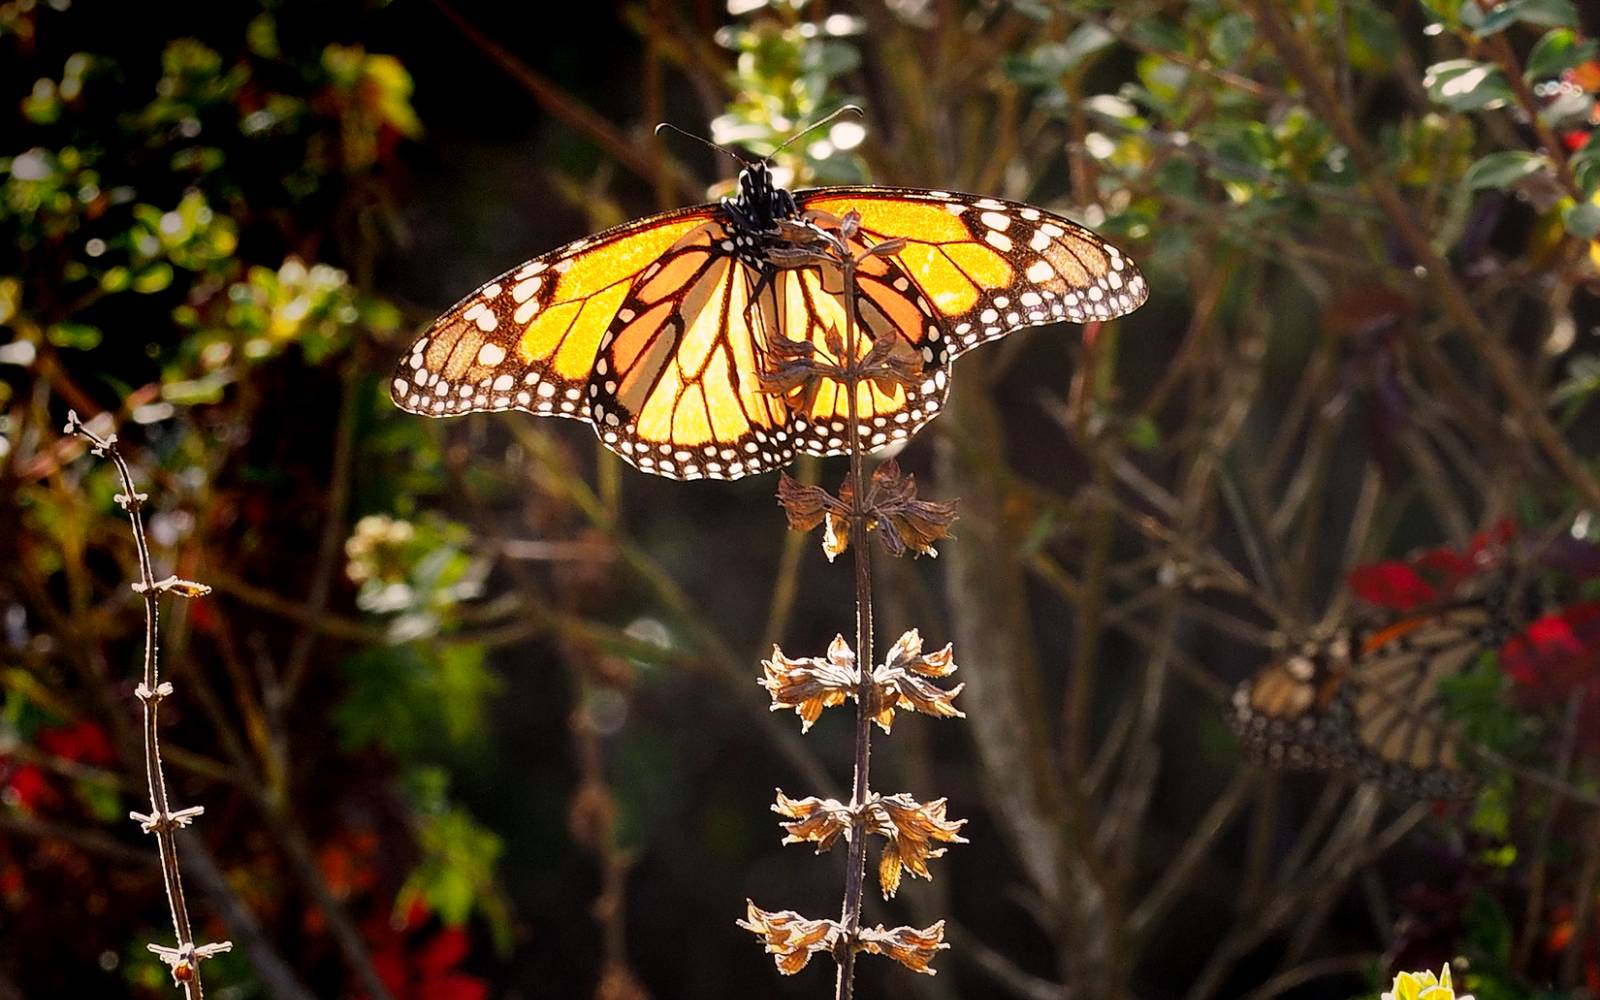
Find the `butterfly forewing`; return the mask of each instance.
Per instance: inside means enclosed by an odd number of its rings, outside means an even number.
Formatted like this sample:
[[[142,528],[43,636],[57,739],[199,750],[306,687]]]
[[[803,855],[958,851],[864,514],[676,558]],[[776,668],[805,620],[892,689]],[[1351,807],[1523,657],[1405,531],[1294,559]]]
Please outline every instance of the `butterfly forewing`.
[[[599,343],[641,271],[689,233],[716,220],[714,206],[706,206],[654,216],[619,226],[526,262],[485,284],[438,318],[399,363],[390,388],[394,403],[409,411],[434,416],[511,409],[590,420],[586,394]]]
[[[1081,323],[1115,318],[1137,309],[1148,297],[1148,286],[1135,265],[1116,248],[1076,223],[1031,205],[962,193],[874,187],[837,187],[798,192],[801,208],[841,216],[852,210],[860,214],[863,233],[876,240],[896,238],[907,242],[895,258],[936,311],[950,358],[1023,327],[1062,321]]]

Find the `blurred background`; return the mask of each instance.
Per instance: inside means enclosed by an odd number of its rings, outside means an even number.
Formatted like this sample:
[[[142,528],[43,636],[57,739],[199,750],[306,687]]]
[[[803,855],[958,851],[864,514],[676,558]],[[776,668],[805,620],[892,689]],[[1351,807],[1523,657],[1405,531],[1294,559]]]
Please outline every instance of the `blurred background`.
[[[606,225],[725,193],[731,162],[651,127],[661,120],[759,154],[848,100],[866,108],[776,158],[790,184],[901,183],[1022,199],[1083,220],[1139,261],[1154,291],[1142,311],[1109,325],[1028,330],[959,360],[950,409],[898,455],[928,499],[961,498],[961,519],[936,560],[879,560],[879,634],[955,643],[965,720],[906,718],[874,748],[874,787],[948,800],[968,839],[887,904],[869,890],[868,923],[949,924],[936,978],[864,957],[864,997],[1374,997],[1395,972],[1456,960],[1478,999],[1600,995],[1600,634],[1581,613],[1539,606],[1515,656],[1491,649],[1448,688],[1444,712],[1470,735],[1482,789],[1465,804],[1416,803],[1341,774],[1277,774],[1248,761],[1225,723],[1230,692],[1290,641],[1416,604],[1384,586],[1492,538],[1592,539],[1596,526],[1600,160],[1596,8],[1563,0],[884,0],[715,0],[507,5],[470,0],[119,4],[81,0],[5,0],[0,23],[0,997],[166,996],[173,987],[144,942],[171,943],[154,844],[125,817],[145,804],[136,697],[143,636],[132,543],[112,467],[61,432],[69,408],[120,440],[144,491],[156,570],[210,583],[211,597],[164,607],[164,749],[174,804],[207,809],[180,844],[198,936],[237,945],[203,967],[215,997],[825,997],[834,973],[825,958],[789,979],[735,923],[745,903],[827,917],[838,910],[844,857],[781,846],[771,796],[848,793],[851,719],[836,711],[803,736],[755,683],[774,642],[801,657],[853,627],[850,572],[786,529],[772,477],[679,484],[634,473],[577,424],[510,414],[428,422],[389,404],[389,368],[429,319],[496,273]],[[844,463],[803,459],[794,474],[835,486]]]

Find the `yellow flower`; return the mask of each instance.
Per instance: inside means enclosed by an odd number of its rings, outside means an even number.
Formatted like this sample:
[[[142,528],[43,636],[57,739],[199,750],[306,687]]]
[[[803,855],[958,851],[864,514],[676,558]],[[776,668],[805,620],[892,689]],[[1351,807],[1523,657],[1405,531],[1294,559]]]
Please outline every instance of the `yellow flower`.
[[[1450,968],[1447,962],[1436,979],[1432,972],[1413,973],[1403,972],[1396,976],[1391,991],[1382,994],[1382,1000],[1473,1000],[1467,993],[1457,997],[1452,986]]]

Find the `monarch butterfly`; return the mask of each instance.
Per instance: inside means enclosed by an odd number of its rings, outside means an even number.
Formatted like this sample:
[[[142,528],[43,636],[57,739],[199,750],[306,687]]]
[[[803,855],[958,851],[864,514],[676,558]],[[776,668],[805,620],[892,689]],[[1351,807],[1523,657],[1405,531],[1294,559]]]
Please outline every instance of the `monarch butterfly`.
[[[489,281],[434,321],[400,361],[391,385],[392,398],[403,410],[433,416],[514,409],[587,421],[606,446],[643,471],[678,479],[734,479],[786,465],[796,454],[831,455],[848,452],[848,391],[830,378],[800,390],[775,391],[762,382],[798,345],[820,363],[840,364],[829,344],[845,326],[846,305],[839,271],[819,264],[780,267],[770,255],[786,241],[783,223],[821,224],[857,212],[861,226],[852,246],[903,239],[897,253],[871,256],[858,272],[853,305],[860,331],[858,358],[885,338],[907,381],[862,381],[855,390],[863,444],[870,451],[910,437],[942,408],[954,358],[1016,329],[1059,321],[1108,320],[1134,310],[1148,297],[1147,283],[1130,259],[1083,227],[1028,204],[947,191],[865,186],[788,191],[775,184],[768,161],[741,162],[737,197],[632,221],[534,258]]]
[[[1484,598],[1465,600],[1368,628],[1346,629],[1277,658],[1237,688],[1231,701],[1230,724],[1248,750],[1274,766],[1352,772],[1404,797],[1428,799],[1469,798],[1477,789],[1477,776],[1461,768],[1461,734],[1446,714],[1441,682],[1469,671],[1484,651],[1498,647],[1513,631],[1501,594],[1492,593]]]

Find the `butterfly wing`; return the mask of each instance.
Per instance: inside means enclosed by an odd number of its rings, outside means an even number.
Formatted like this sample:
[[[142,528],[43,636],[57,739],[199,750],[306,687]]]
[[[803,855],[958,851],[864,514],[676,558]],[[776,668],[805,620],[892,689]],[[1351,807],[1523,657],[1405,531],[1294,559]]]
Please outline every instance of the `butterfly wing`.
[[[1118,249],[1076,223],[1031,205],[962,193],[882,187],[834,187],[799,192],[795,197],[802,209],[840,216],[853,210],[860,214],[863,233],[875,240],[898,238],[908,241],[895,258],[919,294],[930,303],[944,341],[942,352],[949,359],[1020,328],[1062,321],[1082,323],[1112,319],[1137,309],[1148,297],[1148,286],[1136,266]],[[939,353],[939,341],[929,344]]]
[[[795,454],[788,405],[761,383],[769,363],[761,311],[753,304],[761,291],[761,273],[739,254],[739,237],[718,221],[691,230],[642,272],[602,336],[587,391],[588,414],[604,442],[641,470],[681,479],[711,478],[732,479],[785,465]]]
[[[862,256],[865,247],[857,238],[849,248],[859,258],[853,304],[858,333],[854,343],[857,361],[867,356],[877,344],[885,344],[887,362],[901,377],[863,379],[856,388],[856,413],[869,451],[909,437],[941,409],[948,391],[949,360],[931,301],[919,291],[899,262],[889,255]],[[830,262],[778,270],[760,302],[766,327],[787,340],[802,343],[814,363],[841,367],[848,349],[846,303],[842,272]],[[833,379],[819,376],[787,393],[786,401],[795,414],[793,431],[798,449],[807,453],[824,456],[848,453],[849,394],[847,388]]]
[[[512,409],[593,421],[586,397],[600,343],[642,271],[693,231],[720,225],[714,206],[702,206],[639,219],[570,244],[526,262],[485,284],[444,313],[417,339],[397,367],[391,386],[392,399],[404,410],[434,416]]]
[[[1441,684],[1468,671],[1491,645],[1498,630],[1493,612],[1482,605],[1470,604],[1440,610],[1427,615],[1404,619],[1365,637],[1359,664],[1341,698],[1346,705],[1353,734],[1362,751],[1361,774],[1408,797],[1458,799],[1472,796],[1478,785],[1477,776],[1461,767],[1459,727],[1448,716]]]
[[[437,416],[513,408],[587,421],[609,447],[643,470],[675,478],[734,478],[782,466],[799,450],[823,456],[847,452],[848,393],[823,376],[776,392],[766,382],[798,341],[819,361],[839,365],[846,304],[841,276],[823,264],[772,270],[716,206],[701,206],[631,222],[526,262],[486,284],[435,321],[400,362],[390,388],[395,403],[409,411]],[[870,379],[857,387],[856,410],[871,449],[908,437],[941,409],[948,389],[949,362],[961,352],[1018,327],[1061,320],[1107,319],[1138,307],[1147,293],[1143,279],[1122,254],[1080,226],[1030,206],[967,195],[888,188],[830,188],[801,193],[802,210],[835,215],[858,211],[866,240],[904,239],[897,255],[868,257],[859,270],[853,300],[860,356],[885,343],[897,377]]]
[[[1348,723],[1348,714],[1337,697],[1351,666],[1349,636],[1341,635],[1328,642],[1312,644],[1300,651],[1278,657],[1236,688],[1230,705],[1229,722],[1247,752],[1273,766],[1326,770],[1335,770],[1355,765],[1360,755]]]
[[[1246,748],[1273,765],[1351,772],[1410,799],[1456,799],[1470,797],[1478,786],[1477,776],[1461,768],[1459,729],[1447,715],[1441,683],[1464,673],[1493,642],[1496,618],[1490,608],[1468,603],[1401,619],[1363,634],[1352,653],[1346,636],[1273,662],[1236,689],[1229,720]]]

